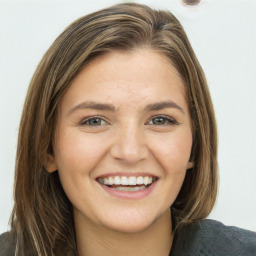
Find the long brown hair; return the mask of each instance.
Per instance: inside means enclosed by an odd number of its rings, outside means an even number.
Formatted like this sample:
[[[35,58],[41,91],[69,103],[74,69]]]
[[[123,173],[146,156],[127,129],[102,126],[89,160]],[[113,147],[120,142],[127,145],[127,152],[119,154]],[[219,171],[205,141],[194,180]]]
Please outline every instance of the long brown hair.
[[[178,71],[184,82],[186,89],[192,124],[193,140],[191,159],[194,163],[194,167],[187,171],[184,183],[178,196],[171,208],[177,222],[181,225],[206,218],[212,209],[216,199],[218,179],[217,168],[217,134],[213,107],[204,73],[196,57],[185,33],[179,21],[168,11],[162,11],[154,10],[144,5],[132,3],[126,3],[113,6],[78,19],[67,28],[55,41],[43,57],[36,70],[29,87],[21,119],[17,150],[14,198],[15,203],[11,219],[12,229],[17,239],[17,255],[28,255],[28,248],[40,256],[53,255],[66,255],[71,251],[76,252],[76,246],[71,203],[66,196],[62,188],[57,172],[50,174],[45,170],[44,165],[47,160],[47,155],[52,152],[52,144],[57,114],[58,104],[69,87],[71,81],[92,59],[109,51],[121,50],[128,51],[139,48],[147,47],[167,56]]]

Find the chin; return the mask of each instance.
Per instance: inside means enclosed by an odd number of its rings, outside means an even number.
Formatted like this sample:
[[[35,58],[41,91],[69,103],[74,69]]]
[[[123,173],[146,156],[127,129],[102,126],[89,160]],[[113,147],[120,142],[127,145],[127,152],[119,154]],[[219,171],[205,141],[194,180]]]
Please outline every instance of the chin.
[[[148,229],[153,226],[162,215],[161,213],[159,216],[154,216],[152,213],[150,214],[132,213],[130,212],[128,215],[128,211],[125,215],[121,216],[114,216],[106,222],[103,225],[107,228],[116,232],[131,234],[132,233],[137,233],[142,232]]]
[[[112,225],[108,225],[107,228],[112,230],[116,232],[122,233],[126,233],[129,234],[142,232],[150,227],[155,221],[150,222],[140,221],[136,220],[135,222],[134,220],[131,222],[113,223]]]

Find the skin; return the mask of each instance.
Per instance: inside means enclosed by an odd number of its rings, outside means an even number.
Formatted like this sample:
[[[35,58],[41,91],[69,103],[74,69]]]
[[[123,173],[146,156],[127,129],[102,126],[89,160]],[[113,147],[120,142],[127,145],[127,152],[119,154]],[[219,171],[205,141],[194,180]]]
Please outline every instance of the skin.
[[[192,135],[189,111],[185,93],[185,88],[181,78],[169,59],[162,55],[149,49],[140,49],[129,52],[120,51],[108,53],[93,60],[88,66],[84,68],[72,82],[70,87],[59,105],[59,113],[54,144],[54,155],[50,156],[46,167],[49,172],[58,171],[64,189],[74,208],[74,218],[79,255],[125,255],[163,255],[168,255],[171,248],[172,236],[171,214],[170,209],[181,188],[187,170],[194,164],[189,161],[192,143]],[[109,195],[95,179],[100,176],[118,171],[132,173],[136,172],[149,173],[158,177],[156,185],[150,194],[140,199],[124,199]],[[88,102],[94,102],[102,104],[110,104],[112,109],[102,109],[88,108]],[[152,104],[167,102],[173,102],[158,109],[152,109]],[[99,118],[89,121],[87,118]]]

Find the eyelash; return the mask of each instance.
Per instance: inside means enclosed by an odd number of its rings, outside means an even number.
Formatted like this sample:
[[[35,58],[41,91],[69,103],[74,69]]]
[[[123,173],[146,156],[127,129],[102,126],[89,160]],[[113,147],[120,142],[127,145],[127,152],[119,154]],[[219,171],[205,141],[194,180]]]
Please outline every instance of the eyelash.
[[[168,116],[160,115],[159,116],[155,116],[152,118],[151,119],[148,123],[152,122],[154,119],[160,119],[164,120],[164,124],[154,124],[152,123],[152,125],[159,126],[178,125],[178,122],[174,119]]]
[[[104,118],[96,116],[92,117],[90,117],[86,119],[81,121],[80,124],[81,125],[85,125],[93,127],[101,126],[102,125],[109,124],[109,122],[105,121]],[[91,124],[93,125],[90,125],[89,122],[95,120],[97,119],[102,122],[102,121],[106,123],[105,124],[95,125]]]
[[[158,115],[160,116],[154,116],[151,120],[146,123],[146,125],[150,125],[159,126],[178,125],[178,123],[175,119],[162,115]],[[94,127],[105,125],[110,123],[106,121],[105,122],[104,118],[96,116],[92,117],[90,117],[80,122],[80,125],[84,125]],[[156,119],[161,119],[165,122],[162,124],[155,124],[151,122]],[[91,124],[88,122],[92,121],[97,120],[101,122],[98,126],[98,124]],[[103,124],[102,124],[103,121],[105,123]]]

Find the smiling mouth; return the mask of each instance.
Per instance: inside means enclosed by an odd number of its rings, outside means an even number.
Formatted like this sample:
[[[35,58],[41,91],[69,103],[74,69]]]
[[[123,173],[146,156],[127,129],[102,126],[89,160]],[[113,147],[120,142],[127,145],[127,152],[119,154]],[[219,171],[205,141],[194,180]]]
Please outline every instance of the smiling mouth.
[[[114,176],[110,177],[98,178],[97,181],[101,184],[113,189],[121,191],[133,192],[136,191],[144,190],[150,187],[157,179],[156,177],[148,176],[137,176],[139,177],[131,176],[130,177],[124,176]]]

